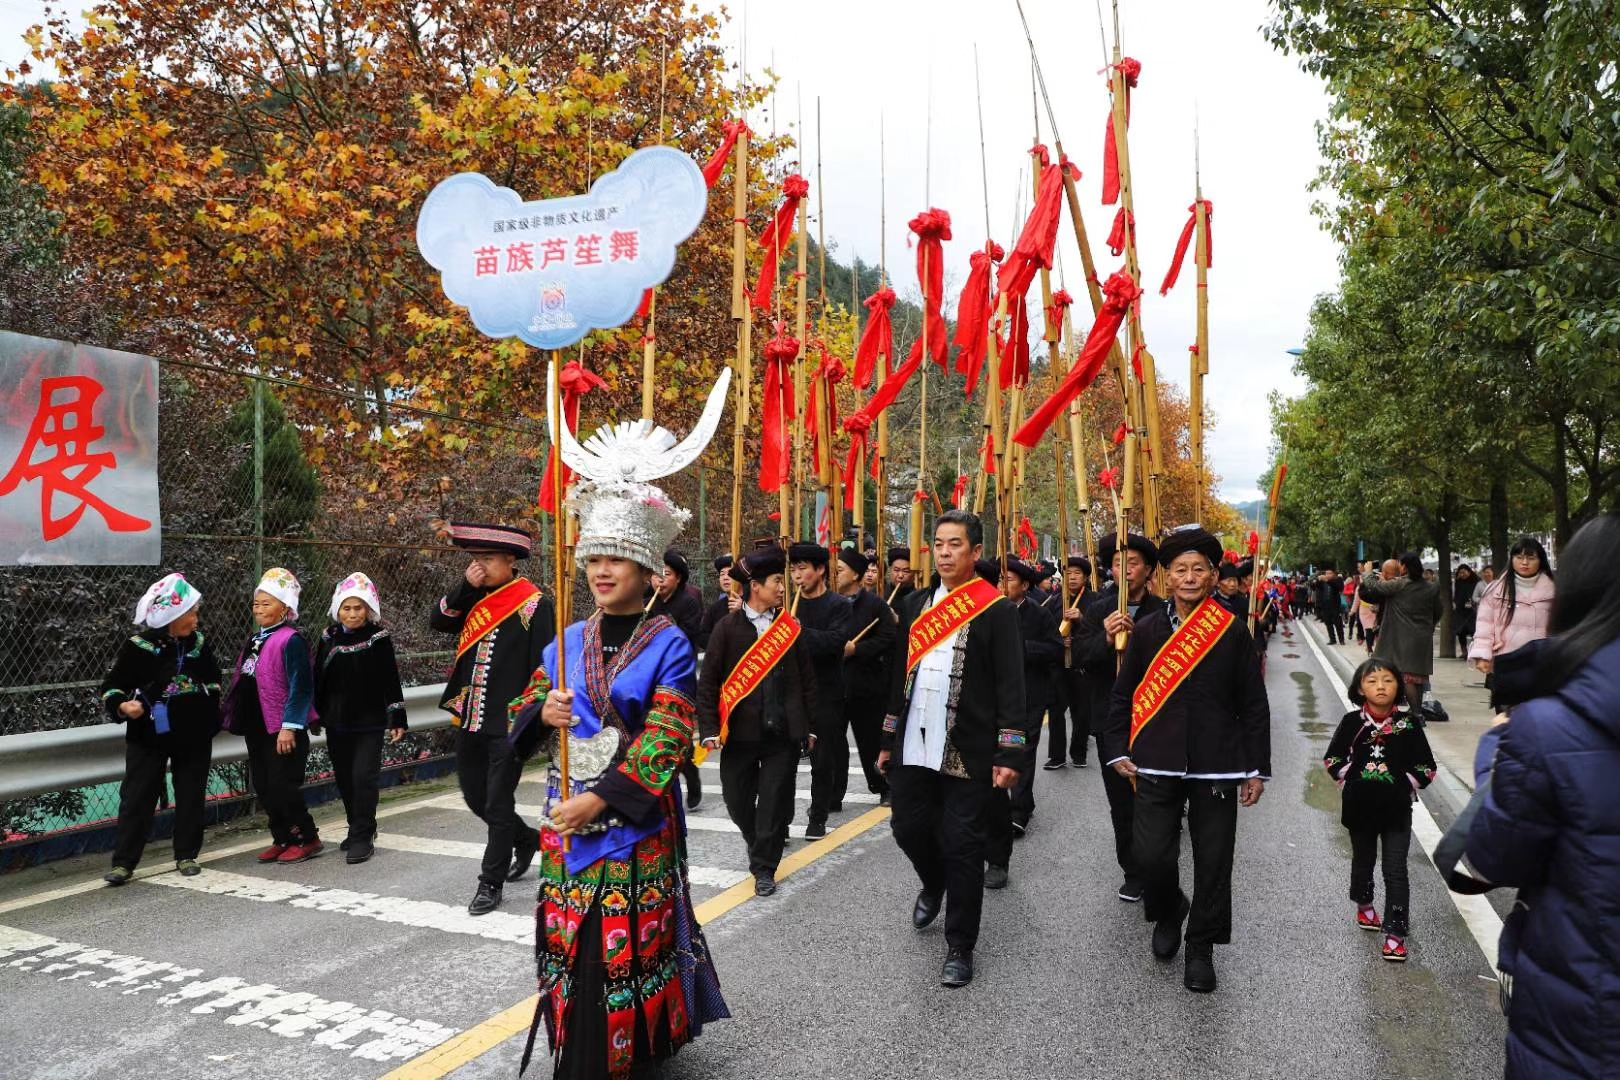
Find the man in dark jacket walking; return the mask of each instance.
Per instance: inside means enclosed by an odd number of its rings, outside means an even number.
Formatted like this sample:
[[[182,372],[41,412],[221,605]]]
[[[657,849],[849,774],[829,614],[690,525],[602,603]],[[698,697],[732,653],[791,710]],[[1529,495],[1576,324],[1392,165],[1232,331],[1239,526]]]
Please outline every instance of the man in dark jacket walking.
[[[1322,570],[1315,587],[1315,612],[1327,630],[1329,644],[1345,644],[1344,612],[1342,602],[1343,584],[1331,563]]]
[[[882,599],[860,585],[871,564],[865,556],[851,548],[840,548],[834,570],[838,593],[850,602],[849,638],[844,647],[843,678],[844,708],[870,792],[879,795],[881,805],[890,806],[888,780],[875,764],[881,747],[882,721],[887,704],[889,659],[895,641],[895,616]]]
[[[851,636],[849,600],[829,589],[829,551],[816,543],[791,544],[789,552],[790,571],[795,588],[794,614],[802,628],[802,644],[812,663],[816,685],[816,708],[812,718],[812,732],[817,738],[812,755],[811,797],[807,817],[806,840],[825,838],[827,814],[840,811],[848,783],[849,761],[847,728],[849,720],[843,709],[843,666],[846,647]]]

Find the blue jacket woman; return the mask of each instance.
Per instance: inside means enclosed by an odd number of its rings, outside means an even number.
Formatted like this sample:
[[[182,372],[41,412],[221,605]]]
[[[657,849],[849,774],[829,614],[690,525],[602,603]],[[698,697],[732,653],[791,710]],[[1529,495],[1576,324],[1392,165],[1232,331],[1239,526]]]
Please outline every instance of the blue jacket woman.
[[[1541,695],[1521,705],[1482,742],[1480,761],[1489,768],[1493,737],[1497,737],[1490,793],[1473,823],[1466,846],[1470,863],[1493,884],[1519,888],[1519,902],[1502,935],[1499,964],[1513,978],[1505,1072],[1509,1079],[1566,1080],[1620,1076],[1620,803],[1614,780],[1620,773],[1620,577],[1613,574],[1612,553],[1620,547],[1620,516],[1609,515],[1589,523],[1568,545],[1559,568],[1566,573],[1552,616],[1553,637],[1543,643],[1536,667]]]

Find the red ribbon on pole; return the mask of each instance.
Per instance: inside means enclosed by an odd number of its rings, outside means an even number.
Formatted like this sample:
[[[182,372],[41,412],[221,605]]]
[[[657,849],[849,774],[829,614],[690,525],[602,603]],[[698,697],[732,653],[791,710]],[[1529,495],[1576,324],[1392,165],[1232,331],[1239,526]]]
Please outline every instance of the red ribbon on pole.
[[[829,416],[828,437],[838,429],[839,424],[836,386],[848,375],[843,362],[829,351],[824,341],[818,340],[815,345],[820,357],[820,364],[811,377],[811,400],[805,426],[812,440],[812,460],[820,461],[821,428],[820,423],[821,400],[825,395]],[[832,461],[830,445],[828,460]]]
[[[592,390],[607,388],[605,381],[587,370],[576,360],[566,364],[558,375],[564,415],[570,431],[577,431],[578,419],[581,397]],[[556,513],[555,490],[553,479],[553,455],[548,455],[548,463],[541,482],[538,504],[540,510],[549,513]],[[562,465],[562,489],[567,490],[573,475],[566,465]]]
[[[1134,214],[1127,215],[1123,205],[1116,213],[1110,232],[1106,242],[1111,254],[1115,257],[1121,257],[1129,242],[1134,242],[1135,227]],[[1127,216],[1129,220],[1129,237],[1127,237]]]
[[[1118,492],[1122,485],[1121,469],[1116,467],[1102,469],[1099,475],[1099,485],[1110,491]]]
[[[1063,175],[1065,169],[1072,168],[1066,161],[1056,165],[1050,164],[1046,147],[1037,145],[1030,153],[1040,161],[1042,169],[1035,202],[1015,246],[998,273],[997,286],[1000,292],[1010,298],[1024,296],[1037,270],[1052,268],[1064,197]]]
[[[727,121],[723,126],[725,137],[721,145],[702,169],[707,187],[712,190],[721,177],[739,138],[744,133],[752,134],[744,120]]]
[[[784,325],[778,324],[777,336],[765,344],[763,352],[766,363],[763,403],[763,440],[759,480],[761,491],[776,493],[788,479],[791,460],[791,427],[796,411],[791,365],[799,352],[799,341],[786,335]]]
[[[869,389],[874,382],[877,359],[880,354],[886,358],[885,376],[891,372],[894,349],[891,312],[898,298],[892,289],[882,288],[864,302],[871,315],[858,345],[855,363],[854,386],[861,391]]]
[[[982,467],[987,476],[997,474],[997,457],[993,433],[987,433],[984,440],[982,458]]]
[[[984,250],[970,255],[970,274],[960,296],[957,318],[957,331],[953,344],[959,348],[956,365],[957,372],[966,375],[966,395],[973,395],[988,352],[989,322],[992,315],[990,281],[992,264],[1004,258],[1004,249],[990,240]]]
[[[1112,205],[1119,197],[1121,181],[1114,125],[1114,113],[1111,107],[1106,126],[1104,156],[1103,205]],[[1136,88],[1141,70],[1141,63],[1133,58],[1125,57],[1118,66],[1125,76],[1126,90],[1125,113],[1128,128],[1130,118],[1130,89]]]
[[[856,506],[856,500],[861,489],[860,464],[869,449],[869,438],[870,422],[865,420],[855,424],[856,418],[852,417],[844,426],[851,435],[851,443],[842,475],[845,498],[845,508],[852,511]]]
[[[963,508],[963,502],[969,486],[970,480],[969,475],[960,475],[953,490],[951,501],[954,508],[959,509]]]
[[[761,239],[764,258],[760,276],[753,295],[753,304],[758,310],[770,309],[772,294],[777,283],[779,255],[795,231],[795,222],[801,201],[809,193],[809,184],[801,175],[793,174],[785,178],[783,185],[784,200]]]
[[[909,228],[917,237],[917,263],[919,282],[923,292],[929,351],[935,363],[943,369],[947,367],[949,352],[948,329],[941,310],[944,285],[944,262],[942,242],[952,238],[949,212],[931,207],[911,220]]]
[[[1062,411],[1095,380],[1117,336],[1120,327],[1131,305],[1142,292],[1126,272],[1117,270],[1103,285],[1105,300],[1073,369],[1058,389],[1029,419],[1013,437],[1016,442],[1030,448],[1035,447]]]
[[[1190,216],[1179,236],[1171,264],[1160,290],[1161,296],[1167,295],[1177,282],[1184,259],[1195,234],[1198,202],[1189,207]],[[1211,200],[1201,200],[1209,226],[1207,257],[1211,266],[1213,261],[1213,247],[1212,226],[1213,210]]]
[[[1073,304],[1073,297],[1066,290],[1060,289],[1051,296],[1052,303],[1046,307],[1045,312],[1048,325],[1058,329],[1060,333],[1064,314]]]
[[[1028,384],[1030,359],[1028,314],[1024,297],[1020,294],[1010,306],[1007,337],[1001,347],[1000,387],[1005,391],[1015,385],[1023,386]]]
[[[1038,548],[1038,539],[1029,517],[1024,517],[1018,526],[1016,534],[1018,551],[1021,560],[1028,562],[1034,559]]]

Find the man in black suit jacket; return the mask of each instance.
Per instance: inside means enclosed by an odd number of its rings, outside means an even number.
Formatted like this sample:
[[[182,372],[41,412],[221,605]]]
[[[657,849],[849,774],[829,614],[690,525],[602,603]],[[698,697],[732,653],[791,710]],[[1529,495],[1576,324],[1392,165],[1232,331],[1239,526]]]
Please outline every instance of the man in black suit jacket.
[[[1099,756],[1119,659],[1114,639],[1117,632],[1131,633],[1137,621],[1166,607],[1164,601],[1148,592],[1149,580],[1158,557],[1157,547],[1145,537],[1128,533],[1123,550],[1112,532],[1099,541],[1099,558],[1112,564],[1115,583],[1102,591],[1086,608],[1084,621],[1074,629],[1073,661],[1084,668],[1083,683],[1090,696],[1091,733],[1097,740]],[[1128,780],[1106,767],[1100,770],[1109,804],[1117,858],[1125,879],[1116,893],[1122,901],[1135,903],[1142,899],[1142,886],[1131,859],[1134,790]],[[1127,614],[1119,613],[1119,586],[1121,579],[1127,583]]]
[[[883,718],[888,705],[889,686],[888,671],[895,638],[895,615],[880,597],[860,586],[872,564],[867,557],[851,548],[840,548],[834,572],[838,592],[850,602],[849,638],[844,647],[843,678],[844,705],[870,792],[879,795],[881,805],[891,805],[887,778],[877,769],[876,761],[880,746]]]
[[[891,659],[891,696],[878,765],[889,773],[893,805],[892,829],[897,843],[910,860],[922,884],[912,916],[916,929],[932,924],[948,895],[945,935],[948,947],[940,981],[952,988],[970,983],[983,899],[986,821],[991,798],[1002,798],[1017,783],[1029,741],[1025,711],[1024,658],[1016,610],[992,589],[977,616],[933,642],[912,670],[907,648],[913,626],[952,592],[970,585],[977,578],[976,563],[982,553],[983,527],[976,515],[953,509],[939,516],[934,532],[933,557],[941,583],[936,589],[919,589],[899,604],[896,646]]]

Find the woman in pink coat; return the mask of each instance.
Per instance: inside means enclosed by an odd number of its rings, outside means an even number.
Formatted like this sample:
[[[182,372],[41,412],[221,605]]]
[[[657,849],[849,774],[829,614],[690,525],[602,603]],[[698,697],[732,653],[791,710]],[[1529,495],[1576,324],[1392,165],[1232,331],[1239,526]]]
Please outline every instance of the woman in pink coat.
[[[1548,636],[1548,623],[1555,593],[1554,579],[1544,547],[1534,537],[1521,537],[1511,550],[1510,570],[1485,589],[1479,602],[1474,639],[1467,656],[1481,672],[1491,674],[1496,657],[1513,651],[1528,643]]]

